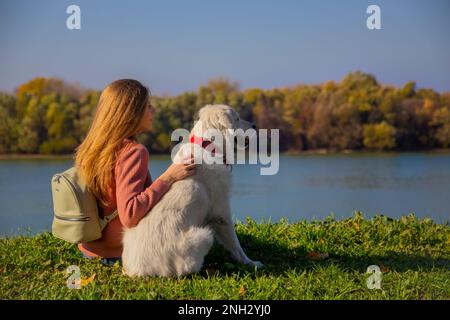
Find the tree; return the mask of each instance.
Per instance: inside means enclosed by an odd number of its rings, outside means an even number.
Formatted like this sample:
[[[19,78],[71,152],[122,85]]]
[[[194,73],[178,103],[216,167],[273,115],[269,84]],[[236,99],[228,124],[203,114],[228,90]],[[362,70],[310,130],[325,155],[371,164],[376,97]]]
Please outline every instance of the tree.
[[[12,152],[17,152],[17,133],[18,123],[16,115],[16,111],[15,107],[16,103],[15,97],[4,93],[0,93],[0,154]]]
[[[436,126],[436,130],[435,137],[440,144],[443,148],[448,148],[450,145],[450,107],[442,107],[434,113],[433,118],[431,122],[432,125]]]
[[[378,124],[372,124],[364,125],[364,146],[370,149],[385,150],[393,149],[396,145],[395,138],[396,131],[394,127],[385,122],[382,122]]]
[[[210,80],[205,86],[200,86],[198,92],[197,108],[200,108],[208,104],[228,104],[229,102],[228,98],[231,93],[239,91],[239,83],[230,81],[222,77],[214,79]]]

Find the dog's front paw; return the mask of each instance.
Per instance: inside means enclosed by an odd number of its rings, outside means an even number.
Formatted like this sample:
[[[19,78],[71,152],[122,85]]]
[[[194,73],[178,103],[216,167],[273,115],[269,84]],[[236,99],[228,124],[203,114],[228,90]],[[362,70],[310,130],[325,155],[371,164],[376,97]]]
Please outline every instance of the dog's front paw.
[[[247,264],[255,267],[260,268],[264,266],[263,263],[262,263],[259,261],[254,261],[250,260]]]

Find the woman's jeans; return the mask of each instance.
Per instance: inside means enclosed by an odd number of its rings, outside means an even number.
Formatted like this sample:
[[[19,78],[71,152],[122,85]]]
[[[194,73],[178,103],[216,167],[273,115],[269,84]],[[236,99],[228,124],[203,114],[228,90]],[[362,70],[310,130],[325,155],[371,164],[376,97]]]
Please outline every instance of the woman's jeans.
[[[117,258],[101,258],[101,264],[107,266],[113,266],[118,260],[120,264],[122,263],[122,259],[119,257]],[[83,253],[83,256],[86,258],[91,259],[94,257],[91,257]]]

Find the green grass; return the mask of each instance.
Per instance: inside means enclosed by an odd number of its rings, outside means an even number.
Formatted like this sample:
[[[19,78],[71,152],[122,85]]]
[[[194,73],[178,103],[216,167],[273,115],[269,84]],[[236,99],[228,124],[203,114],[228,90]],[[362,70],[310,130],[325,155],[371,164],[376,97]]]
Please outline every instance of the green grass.
[[[250,258],[262,261],[266,266],[262,269],[255,269],[233,262],[228,253],[216,244],[206,258],[203,270],[197,274],[179,278],[163,278],[155,277],[132,279],[122,275],[120,266],[103,267],[98,260],[83,259],[76,246],[54,238],[49,232],[32,237],[20,237],[0,240],[0,299],[450,299],[450,226],[437,224],[429,219],[419,220],[412,215],[396,220],[381,216],[366,220],[357,212],[353,218],[340,221],[328,218],[324,221],[290,223],[283,221],[277,223],[257,222],[250,220],[236,225],[238,236],[244,249]],[[87,278],[95,273],[96,277],[93,282],[78,290],[67,288],[65,270],[70,265],[80,266],[82,278]],[[381,289],[368,289],[366,283],[369,276],[366,272],[368,265],[379,265],[382,271]],[[314,260],[311,256],[310,252],[330,254],[326,259]]]

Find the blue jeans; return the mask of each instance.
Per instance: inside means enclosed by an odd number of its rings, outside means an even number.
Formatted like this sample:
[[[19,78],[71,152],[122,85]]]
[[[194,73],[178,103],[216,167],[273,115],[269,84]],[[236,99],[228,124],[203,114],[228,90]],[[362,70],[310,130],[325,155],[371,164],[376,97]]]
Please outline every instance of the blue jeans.
[[[122,261],[121,257],[115,257],[113,258],[101,258],[101,264],[107,266],[113,266],[118,260],[121,265]],[[82,253],[84,258],[91,259],[94,258],[87,255],[84,253]]]

